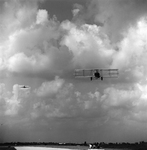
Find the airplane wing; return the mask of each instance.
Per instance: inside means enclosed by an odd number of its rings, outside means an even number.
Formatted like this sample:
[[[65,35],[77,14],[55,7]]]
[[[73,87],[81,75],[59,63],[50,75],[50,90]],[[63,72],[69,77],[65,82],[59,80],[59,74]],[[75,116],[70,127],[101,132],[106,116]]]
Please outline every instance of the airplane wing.
[[[93,69],[76,69],[74,73],[75,77],[82,78],[94,77],[93,76],[93,72],[94,74]]]
[[[75,77],[80,78],[84,78],[95,77],[94,74],[97,70],[99,72],[101,77],[106,78],[117,78],[118,76],[118,69],[76,69],[74,73]]]
[[[100,69],[99,71],[101,75],[101,77],[106,78],[117,78],[119,73],[118,70],[119,69]]]

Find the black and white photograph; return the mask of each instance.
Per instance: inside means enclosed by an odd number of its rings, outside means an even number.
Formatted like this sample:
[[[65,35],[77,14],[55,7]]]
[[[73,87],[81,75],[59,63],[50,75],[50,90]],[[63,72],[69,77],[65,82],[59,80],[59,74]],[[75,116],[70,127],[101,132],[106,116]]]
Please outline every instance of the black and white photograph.
[[[147,150],[147,0],[0,0],[0,150]]]

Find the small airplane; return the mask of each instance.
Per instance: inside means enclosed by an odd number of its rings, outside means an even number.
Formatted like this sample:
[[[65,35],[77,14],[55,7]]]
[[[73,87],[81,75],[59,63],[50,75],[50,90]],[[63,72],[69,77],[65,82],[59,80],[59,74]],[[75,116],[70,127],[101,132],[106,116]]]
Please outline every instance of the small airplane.
[[[24,86],[20,86],[20,88],[30,88],[28,86],[22,85]]]
[[[75,77],[78,78],[90,78],[90,80],[96,79],[100,79],[103,80],[105,78],[117,78],[119,73],[118,74],[118,69],[76,69],[74,73]]]

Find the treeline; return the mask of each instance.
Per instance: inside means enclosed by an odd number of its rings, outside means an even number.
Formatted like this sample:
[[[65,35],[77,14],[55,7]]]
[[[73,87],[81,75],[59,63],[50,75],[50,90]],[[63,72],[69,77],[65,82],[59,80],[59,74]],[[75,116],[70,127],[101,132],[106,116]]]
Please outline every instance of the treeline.
[[[127,148],[131,150],[147,150],[147,142],[142,141],[140,142],[130,143],[126,142],[118,143],[105,143],[103,142],[99,143],[97,142],[91,144],[94,145],[94,147],[110,148],[127,149],[125,148]]]
[[[45,146],[50,145],[48,146],[53,145],[54,145],[63,146],[61,145],[66,146],[78,146],[76,145],[81,146],[88,146],[86,142],[86,144],[84,143],[65,143],[51,142],[6,142],[4,143],[0,143],[0,146],[36,146],[34,145],[38,146],[36,145]]]

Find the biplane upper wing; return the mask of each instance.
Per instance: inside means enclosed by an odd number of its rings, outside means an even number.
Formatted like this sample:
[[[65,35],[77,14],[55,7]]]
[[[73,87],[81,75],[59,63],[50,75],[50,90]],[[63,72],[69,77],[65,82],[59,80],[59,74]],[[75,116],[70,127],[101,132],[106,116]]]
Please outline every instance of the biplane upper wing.
[[[75,72],[75,77],[82,78],[95,77],[94,74],[97,70],[99,72],[101,77],[106,78],[114,78],[118,77],[118,69],[76,69]]]
[[[93,69],[76,69],[74,74],[75,76],[76,77],[81,78],[79,77],[83,78],[86,77],[84,78],[89,77],[93,77]]]

